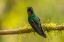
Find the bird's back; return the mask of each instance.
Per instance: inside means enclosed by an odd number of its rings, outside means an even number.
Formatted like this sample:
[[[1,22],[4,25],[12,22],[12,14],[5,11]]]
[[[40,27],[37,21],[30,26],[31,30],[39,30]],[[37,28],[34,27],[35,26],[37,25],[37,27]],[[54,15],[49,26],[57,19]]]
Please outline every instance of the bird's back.
[[[38,23],[38,19],[36,15],[34,13],[29,15],[28,16],[28,20],[33,20]]]

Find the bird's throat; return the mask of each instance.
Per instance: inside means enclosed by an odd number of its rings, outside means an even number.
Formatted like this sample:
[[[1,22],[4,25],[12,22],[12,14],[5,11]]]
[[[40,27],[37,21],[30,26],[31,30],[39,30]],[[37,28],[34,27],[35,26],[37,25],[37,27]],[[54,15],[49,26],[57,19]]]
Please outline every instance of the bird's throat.
[[[30,10],[29,12],[28,10],[27,14],[31,14]]]

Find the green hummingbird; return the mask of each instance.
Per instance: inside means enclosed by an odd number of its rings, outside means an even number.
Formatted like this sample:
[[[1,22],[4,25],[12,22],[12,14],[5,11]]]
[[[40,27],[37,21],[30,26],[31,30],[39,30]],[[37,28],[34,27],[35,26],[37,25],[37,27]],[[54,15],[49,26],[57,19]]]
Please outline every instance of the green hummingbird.
[[[45,38],[46,38],[46,34],[45,34],[40,22],[40,20],[35,14],[32,7],[28,7],[27,10],[28,17],[28,21],[29,23],[32,27],[37,33]]]

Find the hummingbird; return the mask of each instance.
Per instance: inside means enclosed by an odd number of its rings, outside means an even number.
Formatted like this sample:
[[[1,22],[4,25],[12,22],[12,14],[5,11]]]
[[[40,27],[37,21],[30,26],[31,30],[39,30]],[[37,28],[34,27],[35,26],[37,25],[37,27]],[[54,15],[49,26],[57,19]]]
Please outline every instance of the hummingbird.
[[[45,38],[46,38],[46,34],[45,34],[41,24],[40,20],[35,14],[32,7],[27,7],[28,20],[28,21],[31,26],[35,31],[36,33],[44,37]]]

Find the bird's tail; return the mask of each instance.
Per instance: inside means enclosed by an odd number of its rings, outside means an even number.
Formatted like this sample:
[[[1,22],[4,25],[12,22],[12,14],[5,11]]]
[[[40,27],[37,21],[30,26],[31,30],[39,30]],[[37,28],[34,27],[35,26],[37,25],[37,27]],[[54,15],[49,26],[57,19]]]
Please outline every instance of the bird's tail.
[[[46,37],[46,35],[42,29],[42,33],[40,35],[44,37],[45,39]]]
[[[41,34],[40,35],[44,37],[45,39],[46,37],[46,33],[45,35],[44,30],[40,24],[40,28]]]

